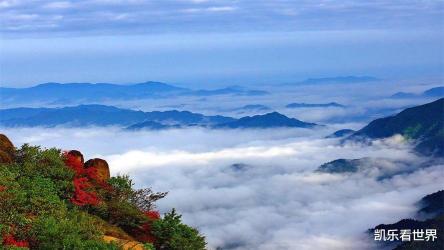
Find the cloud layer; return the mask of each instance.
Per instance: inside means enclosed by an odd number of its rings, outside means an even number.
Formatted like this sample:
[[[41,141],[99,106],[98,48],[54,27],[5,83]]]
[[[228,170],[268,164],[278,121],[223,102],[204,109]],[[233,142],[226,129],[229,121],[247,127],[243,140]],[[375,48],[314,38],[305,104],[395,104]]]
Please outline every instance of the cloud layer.
[[[302,0],[298,1],[278,0],[256,0],[252,1],[218,0],[207,1],[203,0],[61,0],[57,1],[41,0],[0,0],[0,33],[2,37],[0,64],[2,68],[1,85],[22,86],[42,82],[140,82],[149,80],[201,85],[284,82],[308,77],[353,74],[364,74],[384,77],[422,78],[431,76],[442,79],[442,59],[443,43],[442,24],[444,4],[443,0],[394,0],[390,1],[336,0]]]
[[[279,29],[285,30],[330,29],[354,29],[358,27],[368,29],[411,27],[427,27],[439,25],[439,20],[442,16],[443,1],[421,1],[417,0],[405,1],[358,1],[354,0],[340,1],[309,0],[297,1],[241,1],[225,0],[209,1],[183,0],[161,1],[137,0],[89,0],[73,1],[69,0],[59,1],[37,0],[32,1],[14,0],[1,0],[0,4],[2,25],[1,32],[12,33],[60,32],[100,33],[141,32],[146,33],[172,31],[230,31]]]
[[[67,149],[76,148],[84,152],[88,158],[99,156],[108,160],[113,174],[131,174],[139,187],[149,186],[158,191],[170,191],[169,195],[157,204],[162,213],[173,207],[178,208],[186,222],[200,229],[206,236],[211,248],[221,247],[225,249],[294,249],[296,245],[300,249],[366,249],[372,247],[371,236],[365,235],[365,230],[379,223],[389,223],[412,215],[416,210],[414,203],[424,195],[443,188],[441,181],[444,176],[444,165],[439,165],[378,181],[377,177],[385,173],[395,172],[419,163],[424,160],[410,153],[410,146],[398,137],[378,142],[370,147],[356,144],[338,145],[336,140],[321,138],[332,131],[328,129],[314,130],[274,130],[212,131],[200,129],[176,130],[157,132],[122,132],[116,129],[60,129],[11,129],[4,131],[15,143],[29,142],[46,146],[57,146]],[[358,158],[363,157],[381,157],[378,161],[369,162],[368,171],[351,175],[337,175],[313,172],[320,164],[339,158]]]

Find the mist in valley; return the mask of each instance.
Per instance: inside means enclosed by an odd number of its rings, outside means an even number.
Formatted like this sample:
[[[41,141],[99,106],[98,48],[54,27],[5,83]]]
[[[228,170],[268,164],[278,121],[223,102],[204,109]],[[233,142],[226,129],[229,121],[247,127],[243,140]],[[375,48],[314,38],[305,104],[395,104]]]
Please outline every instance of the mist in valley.
[[[356,143],[340,143],[340,138],[328,139],[324,138],[339,127],[331,126],[314,129],[279,129],[213,130],[201,128],[130,132],[115,128],[11,128],[1,129],[18,145],[25,143],[47,147],[57,147],[64,150],[77,149],[83,152],[86,158],[100,157],[108,161],[112,175],[130,175],[135,181],[137,187],[151,187],[156,191],[169,191],[168,196],[158,202],[158,208],[162,213],[173,207],[183,214],[184,221],[197,228],[205,234],[211,248],[236,249],[287,249],[297,245],[301,249],[364,249],[374,247],[366,230],[380,223],[391,223],[414,214],[417,209],[415,203],[423,196],[442,188],[441,180],[444,176],[444,165],[438,163],[423,169],[417,168],[413,171],[407,171],[427,160],[412,152],[412,145],[400,136],[376,141],[371,145]],[[340,158],[354,159],[364,157],[378,159],[368,162],[367,170],[355,173],[337,174],[315,172],[317,168],[324,163]],[[379,178],[389,173],[399,173],[387,178]]]

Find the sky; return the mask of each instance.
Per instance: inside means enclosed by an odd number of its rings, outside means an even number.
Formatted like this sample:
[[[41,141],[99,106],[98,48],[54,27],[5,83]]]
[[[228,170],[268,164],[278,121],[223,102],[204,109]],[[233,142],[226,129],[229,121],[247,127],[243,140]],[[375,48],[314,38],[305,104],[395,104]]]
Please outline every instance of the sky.
[[[213,87],[234,84],[250,85],[289,82],[311,77],[342,75],[373,75],[384,78],[413,78],[432,77],[442,79],[444,66],[443,1],[437,0],[382,1],[332,0],[271,1],[199,0],[92,0],[88,1],[0,0],[0,82],[2,86],[20,87],[45,82],[108,82],[123,83],[142,82],[150,80],[170,82],[186,86]]]
[[[187,87],[214,88],[229,85],[279,85],[284,89],[262,97],[211,97],[197,104],[185,99],[186,109],[215,115],[246,104],[264,104],[293,117],[329,125],[314,130],[298,129],[254,130],[211,130],[196,128],[161,131],[126,131],[116,128],[1,128],[18,147],[24,143],[82,151],[86,158],[100,157],[109,161],[112,174],[129,174],[134,177],[137,187],[151,187],[156,191],[169,191],[169,195],[157,205],[162,213],[175,206],[182,215],[184,220],[204,233],[212,250],[219,246],[231,249],[306,249],[366,249],[372,246],[363,239],[366,230],[380,223],[390,223],[413,216],[417,208],[415,204],[422,196],[441,190],[444,165],[438,164],[409,173],[409,166],[418,166],[425,160],[411,152],[412,146],[398,136],[375,142],[371,145],[341,144],[338,139],[325,139],[332,131],[345,128],[360,129],[363,123],[335,124],[334,118],[347,122],[346,117],[364,115],[371,119],[367,110],[399,109],[409,105],[424,103],[420,97],[409,100],[394,100],[387,97],[398,91],[418,93],[441,84],[444,77],[444,0],[268,0],[94,0],[86,1],[0,0],[0,86],[24,87],[46,82],[94,82],[129,83],[151,81],[162,81]],[[292,86],[287,88],[280,85],[314,77],[328,77],[342,75],[369,75],[391,81],[370,85]],[[354,159],[373,156],[366,170],[353,174],[324,174],[313,171],[322,164],[340,158]],[[342,109],[288,110],[284,106],[291,102],[326,102],[337,101],[350,107]],[[147,111],[161,106],[182,104],[182,99],[166,100],[133,101],[124,105]],[[406,171],[389,179],[377,180],[382,174]],[[435,79],[429,82],[421,79]]]

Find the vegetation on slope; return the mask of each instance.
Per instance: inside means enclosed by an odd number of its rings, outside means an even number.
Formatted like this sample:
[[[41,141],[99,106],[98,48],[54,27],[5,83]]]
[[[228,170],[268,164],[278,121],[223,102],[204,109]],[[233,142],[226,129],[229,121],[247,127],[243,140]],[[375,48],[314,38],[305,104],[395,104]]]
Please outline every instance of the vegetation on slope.
[[[394,116],[377,119],[371,122],[366,126],[351,136],[351,138],[367,137],[372,139],[389,137],[396,134],[400,134],[409,139],[413,139],[419,141],[416,150],[421,153],[427,155],[432,155],[444,157],[444,97],[433,102],[418,106],[406,109]]]
[[[136,242],[137,246],[131,249],[188,249],[192,250],[205,249],[204,237],[195,229],[182,223],[181,218],[174,209],[162,217],[155,209],[155,201],[164,197],[167,193],[155,193],[150,189],[134,189],[132,181],[126,176],[109,177],[106,161],[98,159],[91,160],[84,164],[82,155],[77,151],[63,152],[57,149],[43,149],[25,144],[12,152],[6,136],[1,135],[2,142],[0,152],[10,151],[0,161],[0,249],[15,249],[19,248],[46,249],[129,249],[119,241]]]

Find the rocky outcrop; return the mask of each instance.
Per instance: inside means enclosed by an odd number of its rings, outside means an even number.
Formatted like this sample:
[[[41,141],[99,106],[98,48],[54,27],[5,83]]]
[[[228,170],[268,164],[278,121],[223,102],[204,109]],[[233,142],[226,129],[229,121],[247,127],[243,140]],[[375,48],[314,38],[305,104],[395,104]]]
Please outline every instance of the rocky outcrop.
[[[68,155],[72,156],[75,159],[83,166],[84,164],[84,159],[83,155],[80,151],[76,150],[72,150],[68,152]]]
[[[98,158],[93,158],[95,159],[91,159],[86,162],[85,161],[84,167],[87,169],[91,168],[95,169],[96,173],[96,177],[95,179],[99,182],[107,182],[110,178],[110,173],[108,164],[105,160]]]
[[[0,163],[12,163],[15,157],[15,148],[11,141],[10,141],[8,137],[3,134],[0,134]]]

